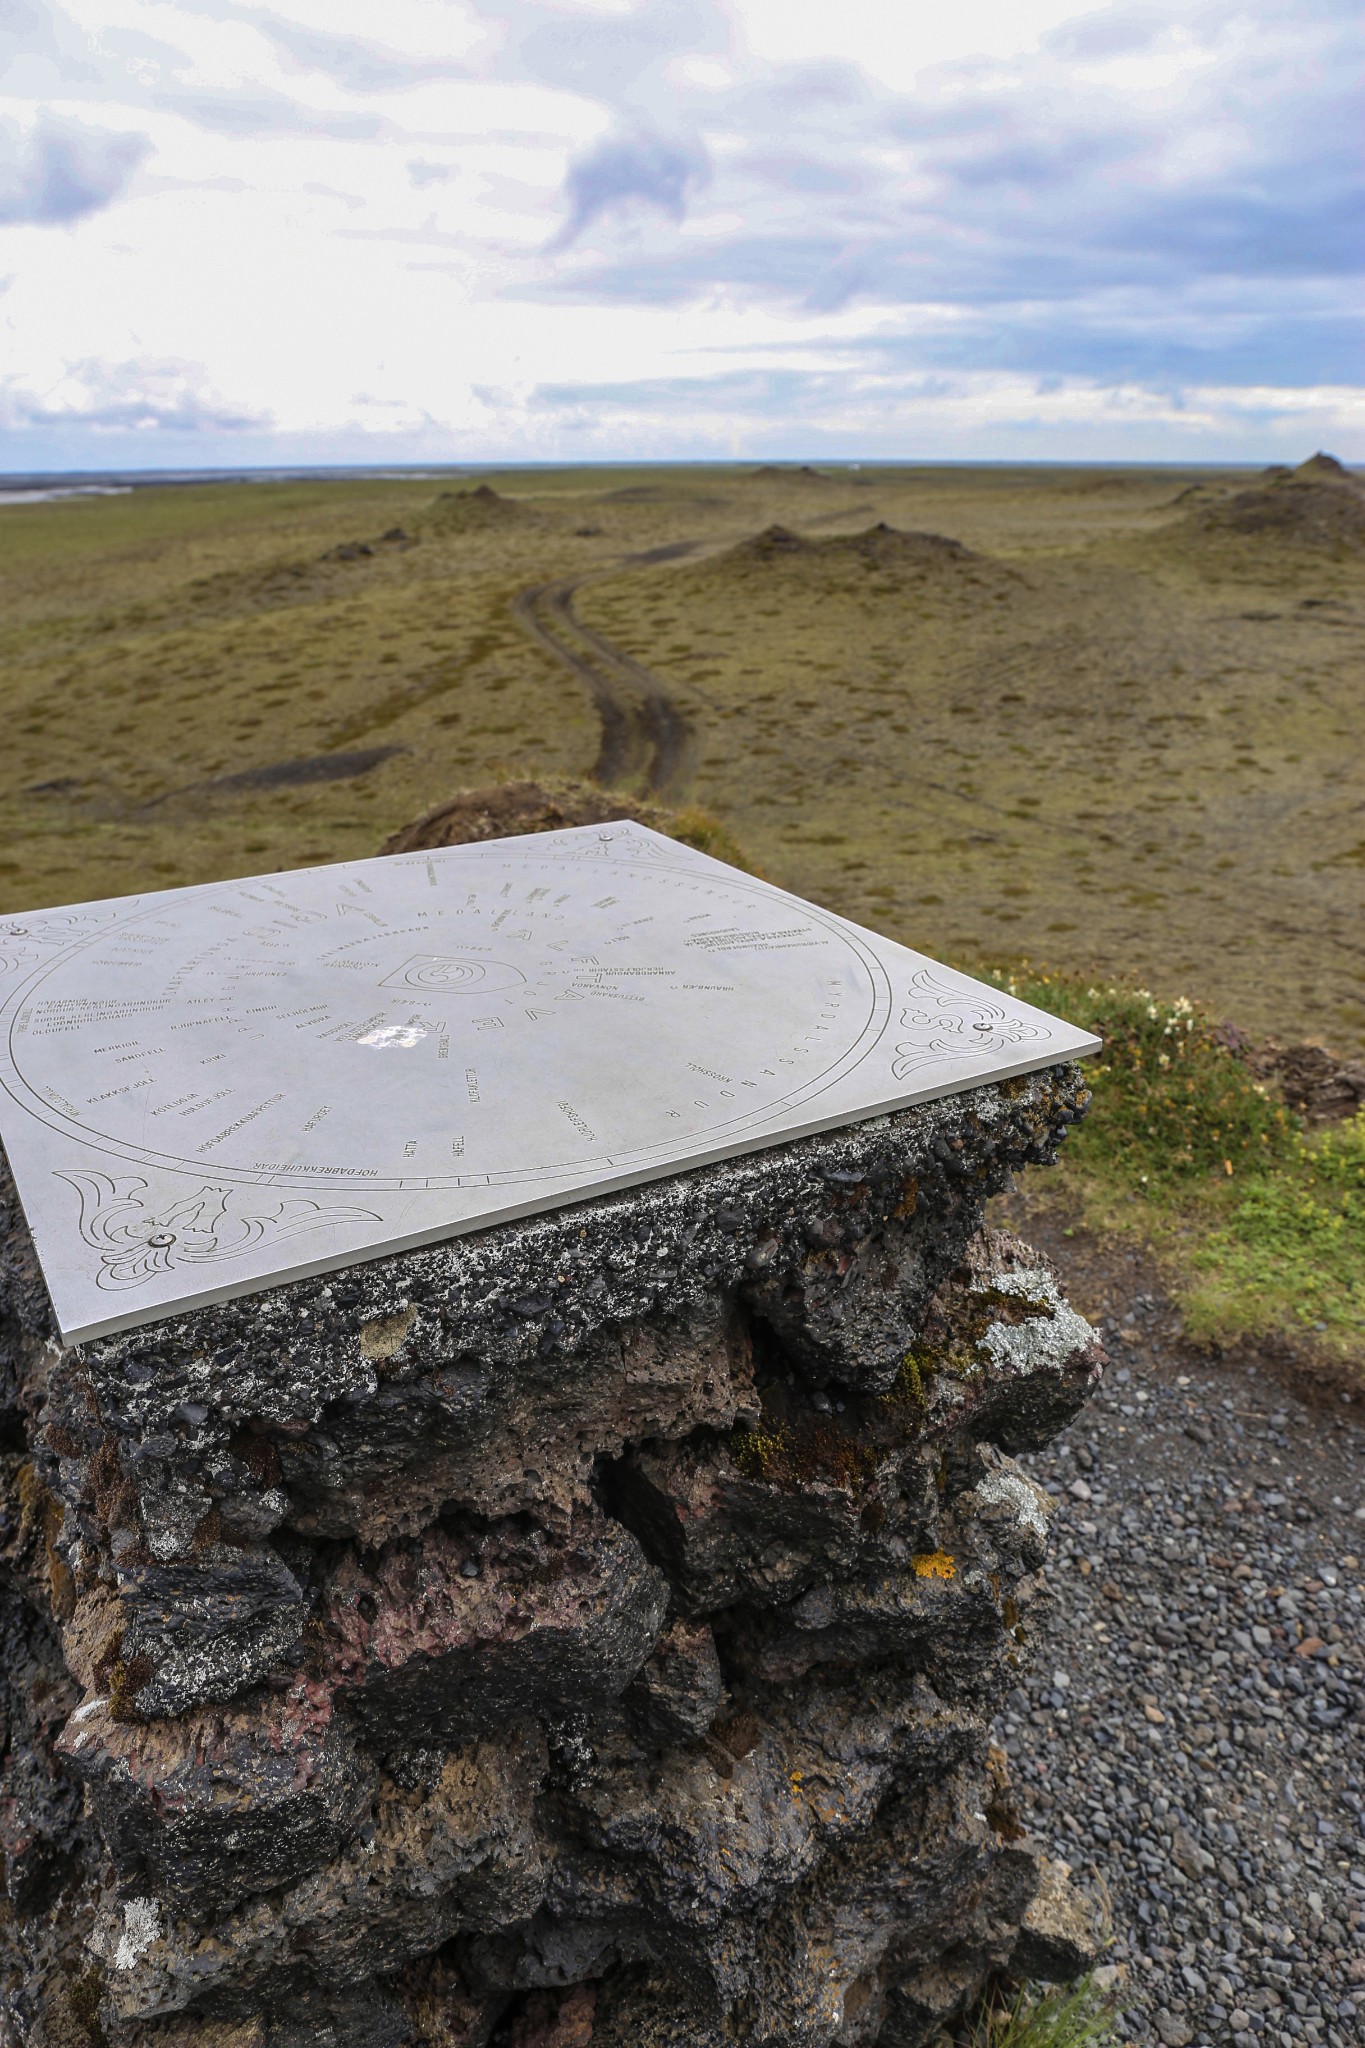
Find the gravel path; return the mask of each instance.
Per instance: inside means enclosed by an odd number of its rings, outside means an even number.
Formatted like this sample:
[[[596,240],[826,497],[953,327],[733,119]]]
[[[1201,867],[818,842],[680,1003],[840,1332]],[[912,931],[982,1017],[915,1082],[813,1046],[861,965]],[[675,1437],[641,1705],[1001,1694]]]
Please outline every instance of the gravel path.
[[[1144,1275],[1119,1253],[1106,1279],[1095,1265],[1075,1277],[1075,1299],[1098,1317],[1114,1361],[1101,1394],[1062,1441],[1023,1462],[1060,1502],[1049,1572],[1056,1600],[1052,1639],[1000,1725],[1021,1802],[1036,1834],[1078,1873],[1098,1877],[1111,1899],[1115,1939],[1103,1962],[1125,2010],[1119,2038],[1143,2045],[1324,2043],[1339,2048],[1365,2040],[1365,1514],[1361,1400],[1302,1405],[1264,1365],[1215,1361],[1184,1344],[1170,1304],[1135,1290]],[[1021,1224],[1068,1268],[1073,1254],[1029,1217]]]

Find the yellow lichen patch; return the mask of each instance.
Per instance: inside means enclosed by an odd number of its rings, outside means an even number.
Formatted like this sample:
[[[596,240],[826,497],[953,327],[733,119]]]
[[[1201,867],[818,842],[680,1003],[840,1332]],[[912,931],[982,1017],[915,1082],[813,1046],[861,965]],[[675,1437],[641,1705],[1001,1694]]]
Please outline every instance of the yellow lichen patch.
[[[788,1448],[785,1431],[765,1431],[760,1429],[738,1433],[731,1444],[736,1465],[748,1478],[770,1479],[776,1462],[783,1457]]]
[[[912,1568],[918,1578],[951,1581],[956,1575],[957,1569],[954,1559],[944,1551],[916,1555],[912,1560]]]
[[[903,1397],[922,1405],[924,1398],[924,1371],[914,1350],[906,1353],[901,1363],[898,1391]]]
[[[119,1659],[111,1668],[109,1674],[109,1710],[111,1719],[124,1724],[140,1725],[148,1719],[137,1704],[137,1696],[155,1674],[151,1659],[144,1654],[127,1660]]]

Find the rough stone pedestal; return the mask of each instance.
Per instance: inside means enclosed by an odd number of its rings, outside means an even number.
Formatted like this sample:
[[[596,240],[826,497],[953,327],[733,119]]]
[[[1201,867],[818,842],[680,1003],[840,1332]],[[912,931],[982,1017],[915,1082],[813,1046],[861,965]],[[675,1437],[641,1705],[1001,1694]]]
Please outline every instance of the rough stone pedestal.
[[[1024,1163],[1052,1157],[1085,1085],[1062,1067],[418,1252],[62,1351],[12,1195],[4,1251],[3,2039],[40,2048],[914,2048],[1009,1963],[1040,1889],[1040,1857],[1020,1829],[987,1728],[1038,1628],[1050,1503],[1009,1454],[1044,1442],[1075,1414],[1099,1377],[1089,1327],[1062,1300],[1047,1264],[1016,1241],[980,1229],[985,1199]],[[1046,1928],[1024,1929],[1022,1956],[1046,1953]]]

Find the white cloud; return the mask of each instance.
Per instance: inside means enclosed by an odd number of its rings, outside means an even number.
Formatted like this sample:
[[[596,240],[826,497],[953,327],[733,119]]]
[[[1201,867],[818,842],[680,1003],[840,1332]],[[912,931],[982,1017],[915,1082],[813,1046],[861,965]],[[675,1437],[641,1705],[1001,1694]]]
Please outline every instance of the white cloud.
[[[145,135],[114,133],[48,115],[26,130],[16,122],[0,118],[0,224],[65,225],[102,209],[118,197],[151,148]]]
[[[184,362],[140,359],[117,364],[92,360],[70,363],[46,388],[36,389],[13,377],[0,382],[0,428],[81,428],[98,435],[110,433],[167,434],[231,433],[270,425],[269,416],[231,405],[211,392],[203,366]]]

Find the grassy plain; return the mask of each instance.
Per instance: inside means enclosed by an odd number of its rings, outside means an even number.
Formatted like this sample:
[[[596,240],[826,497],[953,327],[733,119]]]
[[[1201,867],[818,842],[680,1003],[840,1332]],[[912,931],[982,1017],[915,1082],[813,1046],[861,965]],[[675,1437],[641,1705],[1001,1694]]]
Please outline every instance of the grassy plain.
[[[1245,475],[1117,469],[675,469],[507,473],[483,499],[465,482],[433,478],[169,487],[119,497],[0,508],[0,666],[7,744],[0,770],[0,907],[13,909],[369,853],[391,829],[460,786],[512,774],[587,773],[598,755],[599,721],[583,684],[513,616],[513,599],[530,585],[571,584],[576,619],[649,672],[686,717],[692,739],[663,794],[712,810],[771,877],[961,965],[1016,958],[1199,997],[1252,1032],[1323,1036],[1346,1052],[1365,1043],[1358,908],[1365,840],[1358,697],[1365,644],[1365,544],[1350,526],[1282,496],[1292,515],[1262,530],[1216,523],[1252,482]]]

